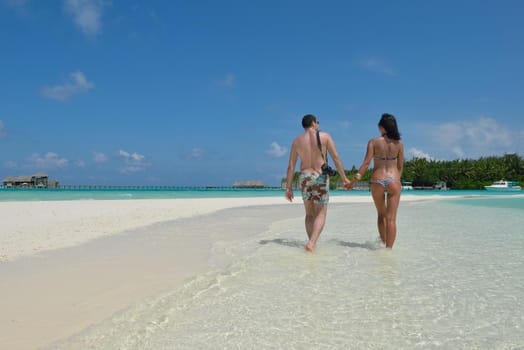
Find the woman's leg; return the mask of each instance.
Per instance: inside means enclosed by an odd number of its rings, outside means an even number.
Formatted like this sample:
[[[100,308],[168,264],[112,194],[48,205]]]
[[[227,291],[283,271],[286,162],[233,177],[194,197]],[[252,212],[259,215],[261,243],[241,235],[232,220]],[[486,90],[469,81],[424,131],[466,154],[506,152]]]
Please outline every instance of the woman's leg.
[[[401,183],[396,181],[389,184],[387,189],[388,193],[387,198],[387,223],[386,248],[392,248],[396,238],[397,229],[396,228],[396,221],[398,208],[400,200],[401,188]]]
[[[373,200],[376,207],[377,213],[377,225],[381,240],[386,245],[387,233],[387,211],[385,197],[385,190],[383,186],[375,183],[371,183],[371,191]]]

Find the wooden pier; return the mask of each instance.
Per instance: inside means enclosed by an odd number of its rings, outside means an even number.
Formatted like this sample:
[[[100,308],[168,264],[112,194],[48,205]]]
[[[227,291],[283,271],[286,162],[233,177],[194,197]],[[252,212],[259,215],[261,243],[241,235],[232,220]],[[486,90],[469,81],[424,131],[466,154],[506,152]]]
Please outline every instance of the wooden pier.
[[[233,186],[171,186],[167,185],[163,186],[135,186],[99,185],[62,185],[57,188],[59,190],[115,190],[125,190],[148,191],[193,191],[216,190],[255,190],[259,189],[263,190],[270,189],[280,189],[280,187],[260,187],[256,186],[252,187],[243,186],[245,187]]]

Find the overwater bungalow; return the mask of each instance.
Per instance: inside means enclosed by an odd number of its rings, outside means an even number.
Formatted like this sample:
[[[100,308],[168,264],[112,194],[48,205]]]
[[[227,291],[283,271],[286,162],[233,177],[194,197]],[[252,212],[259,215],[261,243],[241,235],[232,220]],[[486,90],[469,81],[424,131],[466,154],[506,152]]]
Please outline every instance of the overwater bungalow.
[[[3,187],[6,188],[58,188],[58,181],[54,180],[49,180],[48,175],[44,173],[40,172],[34,175],[24,176],[12,176],[8,177],[3,180]]]

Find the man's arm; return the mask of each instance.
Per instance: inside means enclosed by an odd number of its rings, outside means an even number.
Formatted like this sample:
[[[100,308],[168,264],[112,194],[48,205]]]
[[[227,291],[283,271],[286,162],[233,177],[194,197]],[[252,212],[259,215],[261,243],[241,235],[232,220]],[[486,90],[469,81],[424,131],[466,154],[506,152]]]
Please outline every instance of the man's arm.
[[[291,202],[293,199],[292,183],[293,179],[294,171],[298,157],[298,152],[297,154],[295,142],[293,142],[290,153],[288,166],[287,170],[286,185],[286,190],[285,197]]]
[[[334,141],[330,135],[326,133],[327,139],[327,148],[330,155],[343,182],[345,186],[349,181],[346,176],[344,167],[342,162],[337,151]]]

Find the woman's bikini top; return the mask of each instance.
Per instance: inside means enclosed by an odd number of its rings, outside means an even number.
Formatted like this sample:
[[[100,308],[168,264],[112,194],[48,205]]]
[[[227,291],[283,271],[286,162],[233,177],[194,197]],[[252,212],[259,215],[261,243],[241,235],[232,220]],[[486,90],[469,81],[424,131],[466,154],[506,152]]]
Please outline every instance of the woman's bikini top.
[[[394,156],[396,157],[374,157],[374,160],[397,160],[398,157]]]
[[[374,160],[382,160],[384,161],[389,160],[387,161],[392,160],[397,160],[398,158],[398,156],[394,156],[396,157],[374,157]],[[388,135],[385,133],[381,135],[384,137]]]

